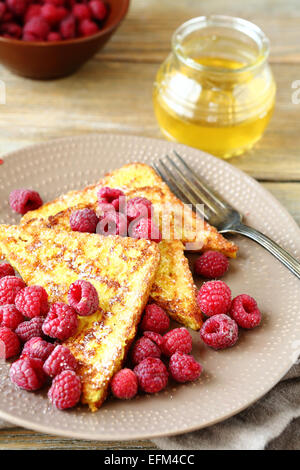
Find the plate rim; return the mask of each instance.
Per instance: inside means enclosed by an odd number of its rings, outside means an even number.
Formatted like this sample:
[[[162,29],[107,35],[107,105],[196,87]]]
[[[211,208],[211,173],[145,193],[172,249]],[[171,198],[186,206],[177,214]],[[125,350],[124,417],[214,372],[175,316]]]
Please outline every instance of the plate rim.
[[[145,434],[141,436],[137,433],[125,438],[121,436],[114,437],[110,435],[107,437],[98,437],[94,434],[58,429],[17,417],[0,409],[0,418],[13,424],[47,434],[78,439],[86,439],[94,441],[121,441],[141,439],[152,439],[161,437],[172,436],[197,430],[212,426],[227,419],[238,414],[258,401],[270,391],[281,379],[291,367],[293,364],[292,362],[281,369],[277,376],[268,387],[250,402],[240,407],[232,412],[226,413],[211,421],[207,424],[189,426],[188,429],[182,428],[172,432],[166,431],[162,431],[157,433]],[[102,136],[132,140],[132,139],[154,141],[165,143],[168,141],[162,139],[129,134],[92,132],[83,134],[57,138],[34,144],[27,145],[23,147],[4,154],[1,158],[5,159],[18,158],[19,155],[31,149],[40,149],[51,144],[55,145],[64,142],[87,139]],[[293,217],[283,205],[265,188],[254,178],[225,160],[222,160],[201,150],[178,143],[173,143],[175,147],[180,147],[199,152],[199,156],[206,155],[214,162],[215,161],[225,169],[229,168],[232,173],[238,177],[241,176],[245,179],[270,201],[278,209],[285,215],[294,229],[300,233],[300,229]],[[300,236],[295,245],[300,247]]]

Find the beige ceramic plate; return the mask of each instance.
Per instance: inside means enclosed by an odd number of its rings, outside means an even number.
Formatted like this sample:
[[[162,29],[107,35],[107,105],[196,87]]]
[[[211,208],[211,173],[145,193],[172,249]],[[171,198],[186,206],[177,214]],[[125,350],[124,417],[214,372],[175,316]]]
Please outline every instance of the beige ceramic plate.
[[[234,348],[219,352],[208,349],[200,341],[198,333],[193,333],[194,343],[193,353],[204,366],[204,373],[198,382],[186,385],[170,385],[168,389],[154,396],[146,395],[127,402],[110,400],[96,413],[92,414],[84,407],[64,412],[54,410],[49,404],[45,395],[17,390],[8,380],[8,364],[0,364],[0,416],[12,423],[44,432],[85,439],[112,440],[147,438],[190,431],[225,419],[245,408],[263,395],[276,384],[296,359],[300,341],[300,296],[299,281],[284,267],[270,255],[254,243],[243,238],[235,238],[241,250],[238,259],[231,262],[230,270],[224,280],[229,283],[234,296],[241,293],[247,293],[255,297],[263,313],[263,323],[258,329],[242,333],[238,343]],[[10,190],[20,187],[31,187],[40,192],[45,202],[68,190],[82,187],[99,179],[105,172],[119,167],[131,161],[151,162],[176,148],[191,165],[212,184],[238,209],[246,215],[246,222],[261,230],[299,257],[300,253],[300,239],[298,227],[282,206],[255,181],[228,164],[211,156],[187,147],[158,140],[126,136],[106,135],[90,135],[54,141],[21,150],[4,159],[4,165],[0,166],[0,223],[17,223],[19,218],[11,212],[7,202]]]

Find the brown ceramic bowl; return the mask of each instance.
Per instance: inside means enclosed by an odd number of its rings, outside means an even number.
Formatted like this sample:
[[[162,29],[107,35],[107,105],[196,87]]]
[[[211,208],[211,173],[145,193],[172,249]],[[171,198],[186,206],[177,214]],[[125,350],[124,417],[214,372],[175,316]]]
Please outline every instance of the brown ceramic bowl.
[[[0,62],[13,72],[19,75],[35,79],[52,79],[66,76],[74,72],[88,60],[100,49],[104,46],[126,15],[129,5],[129,0],[109,0],[110,11],[103,28],[97,34],[88,37],[56,42],[28,42],[0,37]]]

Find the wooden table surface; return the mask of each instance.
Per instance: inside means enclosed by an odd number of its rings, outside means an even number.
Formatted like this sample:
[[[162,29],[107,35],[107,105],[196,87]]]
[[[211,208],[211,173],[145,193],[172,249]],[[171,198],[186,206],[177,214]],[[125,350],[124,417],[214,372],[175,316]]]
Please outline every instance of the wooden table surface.
[[[81,133],[96,132],[122,133],[155,137],[161,137],[153,112],[151,96],[153,82],[159,65],[169,52],[171,33],[184,21],[195,16],[211,14],[222,14],[239,16],[252,21],[263,29],[271,40],[271,54],[270,59],[278,87],[276,109],[270,125],[260,142],[249,152],[243,156],[232,159],[231,163],[256,178],[278,198],[300,225],[300,105],[292,103],[292,83],[300,78],[300,17],[299,0],[250,0],[246,2],[237,0],[147,0],[132,0],[129,14],[108,45],[73,76],[56,81],[38,82],[14,76],[4,68],[0,66],[0,77],[6,84],[6,105],[0,106],[0,157],[11,151],[24,146],[53,138]],[[99,443],[48,436],[18,428],[0,430],[0,449],[155,449],[152,441],[140,441]]]

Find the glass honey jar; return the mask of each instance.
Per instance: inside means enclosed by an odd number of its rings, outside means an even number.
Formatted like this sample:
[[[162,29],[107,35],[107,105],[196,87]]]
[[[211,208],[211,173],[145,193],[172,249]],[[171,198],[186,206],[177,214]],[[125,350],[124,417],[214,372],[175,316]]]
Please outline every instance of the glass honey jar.
[[[276,88],[272,73],[268,64],[269,42],[264,33],[251,22],[239,18],[215,16],[194,18],[181,25],[174,33],[172,41],[172,51],[158,71],[153,91],[154,109],[159,125],[163,133],[168,139],[196,147],[220,157],[227,158],[241,154],[252,147],[262,135],[270,119],[274,108]]]

